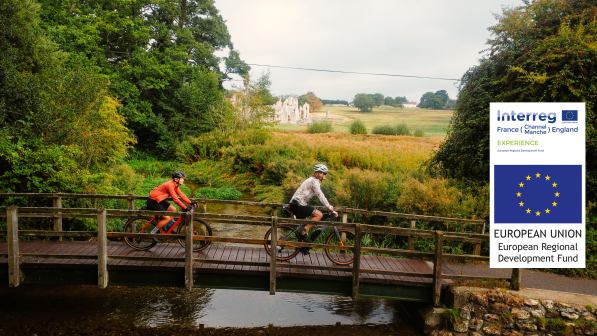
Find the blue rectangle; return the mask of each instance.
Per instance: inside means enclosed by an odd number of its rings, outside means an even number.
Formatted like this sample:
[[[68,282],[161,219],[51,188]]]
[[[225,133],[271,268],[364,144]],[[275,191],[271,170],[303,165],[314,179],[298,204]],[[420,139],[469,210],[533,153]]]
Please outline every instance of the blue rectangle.
[[[562,110],[562,121],[578,121],[578,110]]]
[[[494,165],[494,223],[582,223],[583,204],[582,199],[582,165]]]

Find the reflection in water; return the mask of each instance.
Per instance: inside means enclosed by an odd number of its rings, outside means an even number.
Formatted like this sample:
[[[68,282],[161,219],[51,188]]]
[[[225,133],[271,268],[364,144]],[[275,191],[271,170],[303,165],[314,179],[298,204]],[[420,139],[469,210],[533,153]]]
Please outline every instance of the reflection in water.
[[[98,325],[115,327],[133,325],[140,327],[178,326],[187,327],[195,327],[202,324],[208,327],[249,327],[266,326],[271,323],[276,326],[332,325],[338,322],[345,324],[362,324],[367,323],[382,324],[393,323],[403,325],[410,328],[409,319],[399,307],[399,302],[384,300],[361,299],[354,303],[350,298],[322,295],[287,293],[278,293],[272,296],[265,292],[229,290],[197,289],[189,293],[179,288],[119,287],[109,287],[103,290],[93,286],[42,286],[22,285],[16,288],[0,287],[0,313],[4,321],[21,321],[25,315],[29,324],[93,322]]]

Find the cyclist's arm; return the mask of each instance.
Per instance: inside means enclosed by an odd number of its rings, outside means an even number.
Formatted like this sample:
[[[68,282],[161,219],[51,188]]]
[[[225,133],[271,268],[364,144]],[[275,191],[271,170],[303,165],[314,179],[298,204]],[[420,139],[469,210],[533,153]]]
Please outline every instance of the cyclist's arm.
[[[189,204],[193,203],[192,202],[181,190],[180,188],[175,188],[176,192],[180,197],[183,201]]]
[[[175,192],[175,189],[170,183],[167,187],[168,192],[169,194],[172,198],[175,203],[179,205],[182,209],[186,209],[187,206],[179,200],[177,196],[176,195],[179,188],[175,188],[177,189]],[[184,196],[183,200],[188,200],[184,194],[182,194],[181,199],[183,195]],[[190,199],[189,202],[187,203],[190,203]]]
[[[320,184],[316,182],[314,183],[313,184],[313,190],[322,204],[327,208],[332,211],[334,211],[334,207],[330,205],[327,199],[321,190],[320,185]]]

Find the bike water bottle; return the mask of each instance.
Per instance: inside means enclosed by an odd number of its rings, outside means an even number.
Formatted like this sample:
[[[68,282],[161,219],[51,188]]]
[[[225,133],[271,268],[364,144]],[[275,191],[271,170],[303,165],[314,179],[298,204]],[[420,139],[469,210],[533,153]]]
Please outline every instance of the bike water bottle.
[[[167,224],[164,229],[165,232],[168,232],[173,225],[174,225],[175,221],[176,220],[173,220]]]

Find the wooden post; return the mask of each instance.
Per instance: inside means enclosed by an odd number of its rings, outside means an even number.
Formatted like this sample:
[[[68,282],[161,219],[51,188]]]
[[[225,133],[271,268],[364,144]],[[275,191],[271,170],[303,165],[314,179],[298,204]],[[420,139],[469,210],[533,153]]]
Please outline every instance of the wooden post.
[[[106,212],[106,208],[99,208],[97,216],[97,221],[98,237],[97,235],[98,247],[97,249],[98,253],[98,284],[99,288],[106,288],[108,285],[108,274],[107,263],[108,259],[107,252],[107,239]]]
[[[354,259],[352,269],[352,300],[358,300],[359,290],[360,268],[361,249],[362,239],[362,233],[361,229],[360,224],[356,224],[355,232],[354,249],[353,251],[354,255]]]
[[[277,207],[272,207],[272,215],[271,230],[272,234],[270,236],[271,240],[270,247],[271,245],[270,252],[270,295],[275,295],[276,287],[276,278],[277,274],[276,270],[277,252]]]
[[[203,213],[207,213],[207,202],[205,197],[203,197],[201,201],[201,212]]]
[[[135,203],[134,194],[128,194],[129,197],[127,201],[128,201],[128,210],[135,210]]]
[[[62,231],[62,220],[61,213],[60,212],[55,214],[59,217],[54,217],[54,231]],[[60,195],[58,194],[54,194],[53,203],[53,207],[58,208],[62,208],[62,199]],[[58,237],[58,241],[62,241],[62,237]]]
[[[433,280],[432,284],[433,288],[433,304],[436,308],[440,306],[441,284],[442,265],[443,247],[443,231],[435,231],[435,250],[434,257]]]
[[[18,221],[17,206],[10,206],[7,210],[7,231],[8,253],[9,287],[17,287],[20,283],[20,272],[19,257],[18,234]]]
[[[194,229],[193,220],[194,220],[193,211],[185,214],[186,225],[185,240],[185,289],[188,291],[192,291],[193,287],[193,227]]]
[[[410,250],[414,250],[414,237],[409,236],[408,239],[408,245],[407,249]],[[416,227],[416,222],[418,222],[414,219],[411,219],[409,228],[411,229],[415,229]]]
[[[475,249],[474,254],[477,255],[481,255],[481,242],[480,242],[476,244],[475,245]],[[483,227],[480,225],[476,225],[476,233],[481,234],[483,233]]]
[[[512,269],[511,280],[511,289],[514,290],[518,291],[520,290],[521,280],[521,269],[519,268],[514,268]]]

